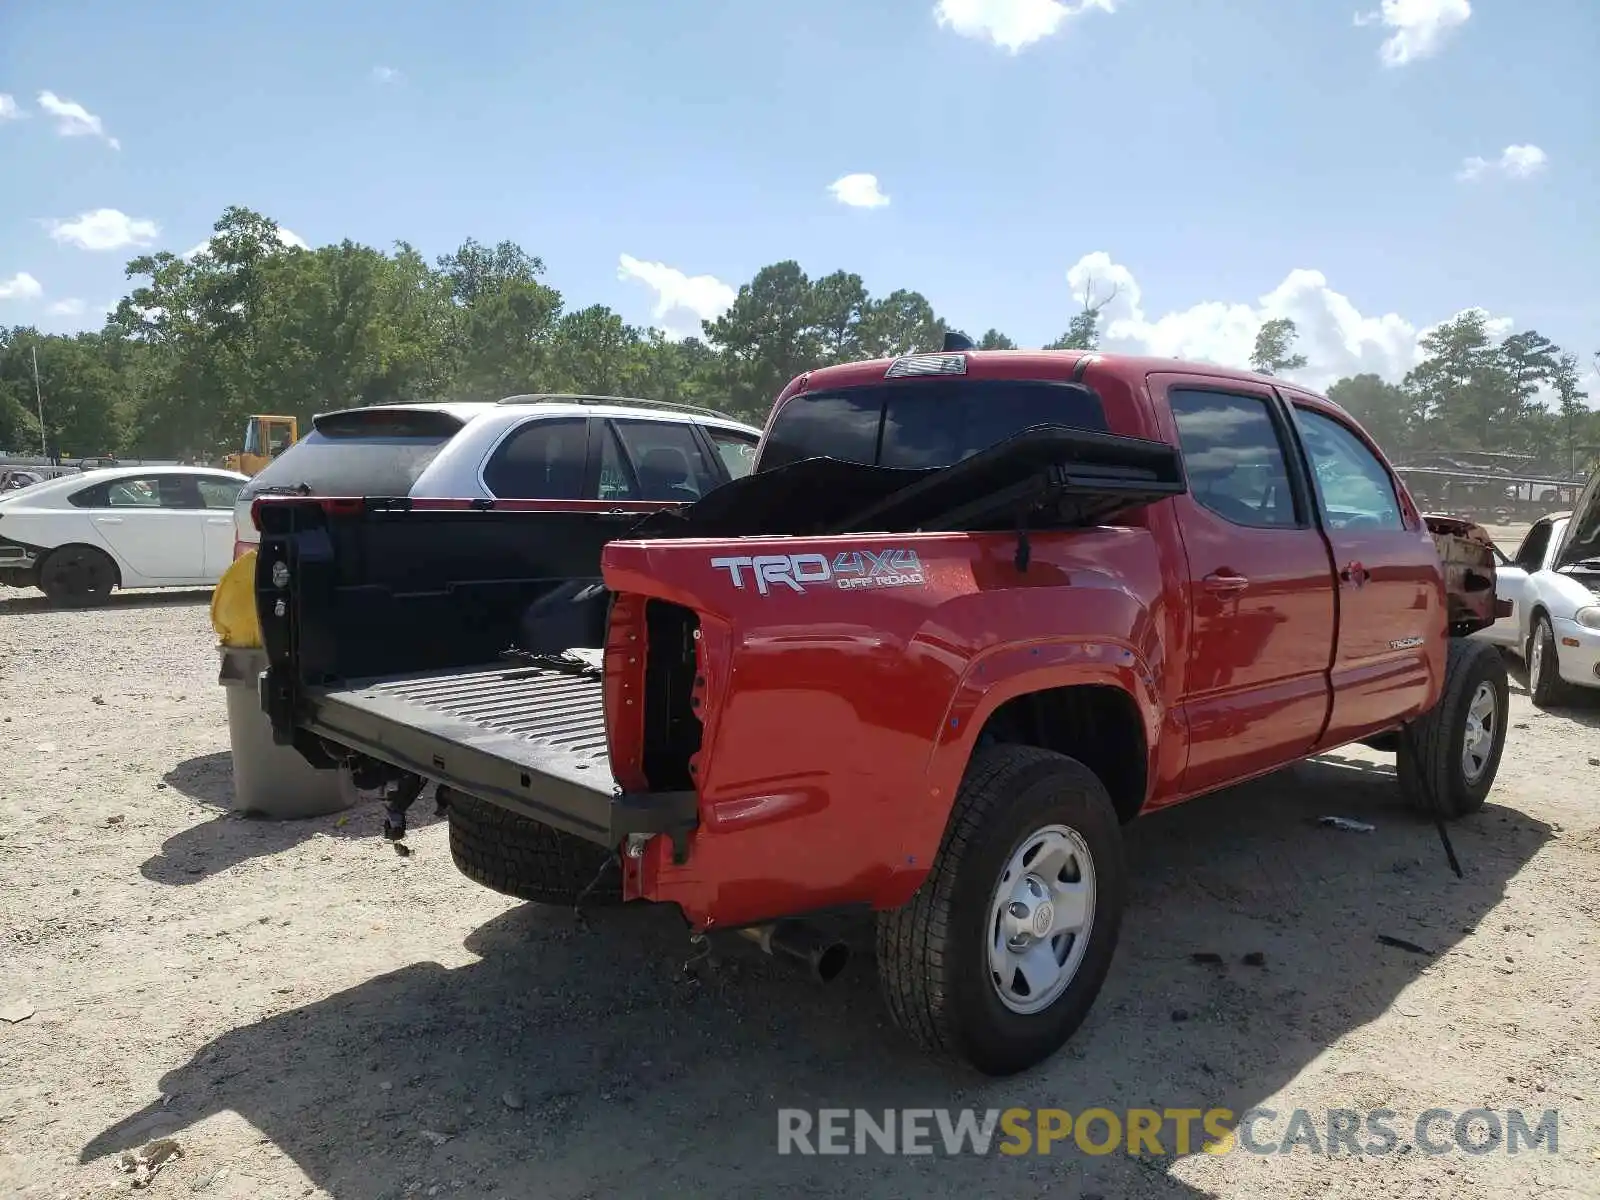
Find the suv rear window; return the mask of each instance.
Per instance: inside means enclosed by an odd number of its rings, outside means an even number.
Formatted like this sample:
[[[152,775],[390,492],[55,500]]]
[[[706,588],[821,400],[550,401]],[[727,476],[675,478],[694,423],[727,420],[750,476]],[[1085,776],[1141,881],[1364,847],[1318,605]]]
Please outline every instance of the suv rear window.
[[[355,410],[319,417],[311,433],[285,450],[243,487],[239,499],[246,500],[268,490],[303,490],[311,494],[398,497],[407,495],[415,481],[464,423],[459,418],[439,410]]]
[[[1050,381],[936,379],[805,394],[788,401],[772,424],[757,469],[763,471],[815,456],[893,467],[916,468],[948,466],[1035,425],[1057,425],[1099,432],[1108,431],[1103,407],[1093,393],[1081,387]]]

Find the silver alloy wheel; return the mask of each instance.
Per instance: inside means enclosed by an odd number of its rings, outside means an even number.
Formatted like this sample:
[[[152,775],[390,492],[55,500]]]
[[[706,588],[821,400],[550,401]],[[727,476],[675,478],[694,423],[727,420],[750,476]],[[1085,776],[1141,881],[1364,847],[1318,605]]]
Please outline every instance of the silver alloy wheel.
[[[1545,625],[1541,622],[1536,624],[1532,638],[1532,647],[1529,666],[1530,685],[1536,687],[1544,668],[1544,661],[1545,657],[1543,631]]]
[[[1462,761],[1463,773],[1468,784],[1476,783],[1486,770],[1492,753],[1498,716],[1496,694],[1490,681],[1483,681],[1478,686],[1469,705],[1463,742]]]
[[[1086,842],[1078,832],[1064,825],[1049,825],[1030,834],[1011,856],[993,893],[988,928],[990,977],[999,999],[1012,1011],[1027,1016],[1048,1008],[1072,982],[1084,958],[1094,917],[1096,888],[1093,861]]]

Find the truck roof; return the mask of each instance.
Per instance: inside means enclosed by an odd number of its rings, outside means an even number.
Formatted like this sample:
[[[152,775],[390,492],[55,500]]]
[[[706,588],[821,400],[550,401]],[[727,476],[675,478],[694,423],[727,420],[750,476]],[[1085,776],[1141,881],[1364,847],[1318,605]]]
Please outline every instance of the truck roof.
[[[988,378],[1071,378],[1081,360],[1091,360],[1126,376],[1142,377],[1153,372],[1178,372],[1228,380],[1249,381],[1268,386],[1292,386],[1297,392],[1326,400],[1317,393],[1275,377],[1216,364],[1166,358],[1072,350],[973,350],[929,353],[930,357],[946,353],[962,355],[967,361],[966,375]],[[859,386],[883,381],[895,357],[818,368],[803,375],[806,391]]]

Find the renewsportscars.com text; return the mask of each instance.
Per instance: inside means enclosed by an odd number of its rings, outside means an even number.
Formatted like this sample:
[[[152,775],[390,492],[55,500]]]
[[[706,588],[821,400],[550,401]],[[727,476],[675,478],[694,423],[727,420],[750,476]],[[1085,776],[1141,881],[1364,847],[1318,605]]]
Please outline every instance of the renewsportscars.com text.
[[[1558,1153],[1560,1112],[1480,1109],[1456,1111],[1434,1107],[1409,1118],[1389,1109],[1273,1110],[1262,1106],[1238,1114],[1223,1108],[1112,1109],[1092,1108],[1075,1113],[1062,1109],[779,1109],[777,1150],[780,1154],[841,1155],[877,1153],[895,1155],[963,1155],[1126,1154],[1158,1157],[1229,1153],[1381,1156],[1416,1151],[1424,1155]]]

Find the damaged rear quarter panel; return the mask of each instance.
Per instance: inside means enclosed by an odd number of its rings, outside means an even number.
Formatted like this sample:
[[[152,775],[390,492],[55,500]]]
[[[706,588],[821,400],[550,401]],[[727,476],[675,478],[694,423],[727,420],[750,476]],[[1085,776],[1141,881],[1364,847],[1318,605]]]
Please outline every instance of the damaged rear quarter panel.
[[[981,724],[999,704],[1026,691],[1075,683],[1112,684],[1136,698],[1152,748],[1161,716],[1154,683],[1162,669],[1160,639],[1149,611],[1161,588],[1155,543],[1143,528],[1034,533],[1028,571],[1016,570],[1014,534],[978,533],[614,542],[605,549],[606,586],[624,596],[650,596],[686,606],[700,615],[705,724],[698,778],[701,820],[686,864],[676,865],[659,838],[641,865],[639,895],[679,903],[696,926],[737,924],[839,905],[893,906],[906,900],[928,872]]]

